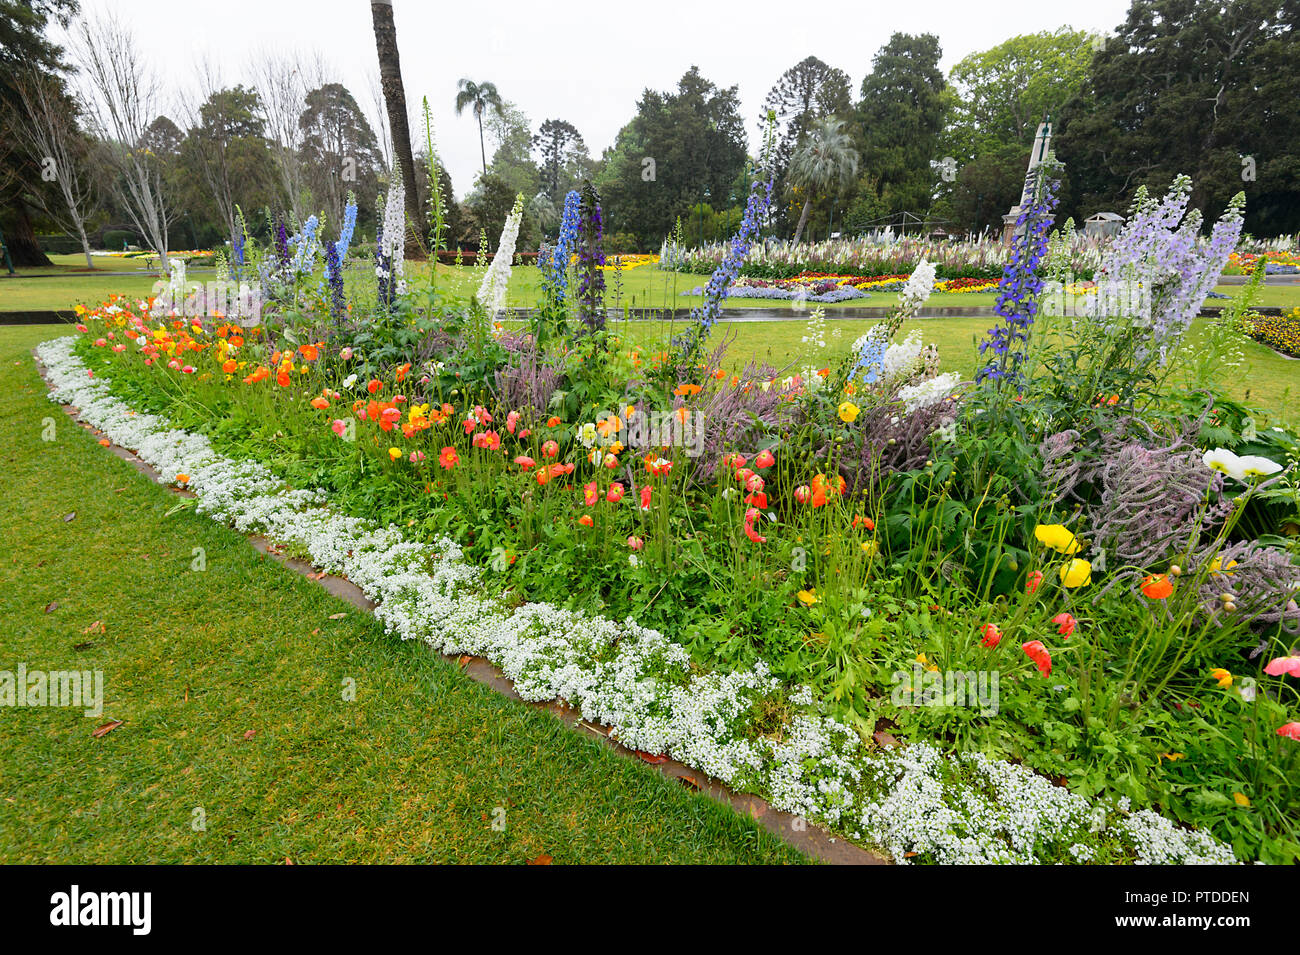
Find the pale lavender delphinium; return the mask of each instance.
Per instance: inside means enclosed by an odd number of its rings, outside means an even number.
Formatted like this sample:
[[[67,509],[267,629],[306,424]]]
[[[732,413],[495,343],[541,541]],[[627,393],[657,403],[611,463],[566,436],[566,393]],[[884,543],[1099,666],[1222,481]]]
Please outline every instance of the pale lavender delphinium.
[[[1156,357],[1163,366],[1216,284],[1242,232],[1245,193],[1236,194],[1206,240],[1199,237],[1202,221],[1199,210],[1186,211],[1192,188],[1190,177],[1178,176],[1162,200],[1151,199],[1143,188],[1138,191],[1128,222],[1107,251],[1096,277],[1101,292],[1122,285],[1138,290],[1144,314],[1128,316],[1149,326],[1149,343],[1141,345],[1140,359]],[[1100,312],[1115,298],[1100,293],[1093,310]]]

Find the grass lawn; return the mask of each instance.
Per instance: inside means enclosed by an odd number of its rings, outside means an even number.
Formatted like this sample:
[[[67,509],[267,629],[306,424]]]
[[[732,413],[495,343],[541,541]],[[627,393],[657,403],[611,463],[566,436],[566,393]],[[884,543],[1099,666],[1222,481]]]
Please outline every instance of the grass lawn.
[[[24,270],[16,277],[0,276],[0,312],[28,310],[67,310],[78,304],[97,305],[114,292],[143,296],[150,294],[157,276],[144,269],[142,260],[100,259],[96,263],[100,271],[135,271],[131,276],[89,273],[64,259],[78,260],[76,256],[55,256],[60,262],[56,270]],[[642,266],[617,274],[607,272],[607,305],[637,308],[690,307],[702,303],[703,297],[679,294],[707,283],[710,276],[664,272],[653,266]],[[540,272],[534,265],[513,268],[507,305],[524,308],[535,304],[540,296]],[[440,279],[448,290],[465,297],[476,292],[484,271],[470,264],[461,267],[438,265]],[[934,293],[926,307],[993,308],[997,294],[991,293]],[[1263,287],[1257,304],[1264,306],[1300,307],[1300,285]],[[833,308],[888,307],[897,303],[898,293],[872,293],[868,298],[835,304]],[[790,308],[789,301],[758,299],[730,299],[728,308]],[[347,284],[374,283],[371,270],[356,264],[347,270]],[[407,280],[418,281],[427,276],[427,263],[407,262]],[[1242,286],[1222,285],[1217,291],[1230,296],[1240,293]],[[210,269],[192,272],[195,278],[207,281],[214,276]],[[42,274],[58,274],[60,278],[36,277]],[[1227,301],[1215,299],[1210,305],[1224,305]]]
[[[0,430],[7,504],[0,521],[0,611],[5,637],[0,669],[90,669],[104,672],[104,716],[87,719],[80,709],[30,708],[0,710],[5,735],[0,761],[0,861],[7,863],[244,862],[521,862],[545,854],[560,862],[786,863],[803,857],[745,818],[565,727],[554,717],[501,697],[418,645],[387,637],[374,619],[255,551],[242,536],[176,506],[178,499],[135,472],[48,402],[29,353],[35,343],[65,332],[61,326],[0,327]],[[126,722],[98,740],[90,731],[111,718]],[[204,549],[206,571],[191,570],[197,547]],[[505,809],[504,831],[491,828],[497,806]],[[46,418],[54,422],[55,440],[41,440]],[[342,699],[346,680],[355,680],[355,701]],[[207,830],[191,828],[200,807]]]
[[[801,340],[807,333],[806,323],[790,321],[721,323],[715,327],[711,341],[715,346],[724,334],[735,338],[729,349],[727,365],[737,371],[749,361],[765,362],[789,373],[813,363],[819,369],[835,363],[876,320],[829,319],[825,331],[827,347],[816,352]],[[1300,407],[1295,399],[1300,392],[1300,360],[1287,358],[1260,344],[1242,338],[1245,367],[1226,384],[1230,394],[1266,411],[1270,417],[1294,427],[1300,425]],[[989,316],[918,319],[904,325],[895,340],[902,340],[914,327],[921,330],[923,341],[937,344],[942,361],[941,369],[971,376],[980,365],[978,344],[994,320]],[[652,348],[670,337],[674,328],[667,323],[631,322],[614,325],[631,341]],[[1194,354],[1209,319],[1195,319],[1185,348]],[[1178,382],[1176,369],[1171,380]]]

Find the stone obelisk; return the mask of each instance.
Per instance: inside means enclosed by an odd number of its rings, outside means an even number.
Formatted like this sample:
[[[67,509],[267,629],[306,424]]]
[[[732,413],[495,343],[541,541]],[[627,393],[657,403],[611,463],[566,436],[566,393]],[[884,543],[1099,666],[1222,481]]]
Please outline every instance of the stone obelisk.
[[[1004,225],[1002,238],[1004,244],[1009,244],[1017,231],[1017,221],[1032,198],[1029,192],[1031,182],[1030,174],[1046,157],[1050,149],[1052,130],[1050,115],[1046,115],[1037,128],[1026,172],[1025,187],[1020,200],[1003,218]]]

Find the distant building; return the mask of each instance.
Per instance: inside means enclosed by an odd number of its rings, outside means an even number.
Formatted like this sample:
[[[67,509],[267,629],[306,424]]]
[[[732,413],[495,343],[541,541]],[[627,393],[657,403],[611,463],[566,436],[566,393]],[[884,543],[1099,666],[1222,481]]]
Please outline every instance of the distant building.
[[[1084,232],[1087,237],[1094,238],[1111,238],[1118,234],[1125,221],[1124,217],[1116,213],[1110,212],[1099,212],[1086,219]]]

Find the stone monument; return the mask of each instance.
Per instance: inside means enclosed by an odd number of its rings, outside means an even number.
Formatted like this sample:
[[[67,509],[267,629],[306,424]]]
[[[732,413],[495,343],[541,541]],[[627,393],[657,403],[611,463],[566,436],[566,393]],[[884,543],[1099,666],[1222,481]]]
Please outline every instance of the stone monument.
[[[1002,239],[1003,243],[1009,245],[1018,231],[1017,223],[1020,216],[1033,197],[1028,193],[1031,181],[1029,175],[1047,156],[1050,149],[1052,130],[1050,115],[1046,115],[1037,128],[1026,172],[1026,184],[1020,200],[1003,218],[1003,230]]]

